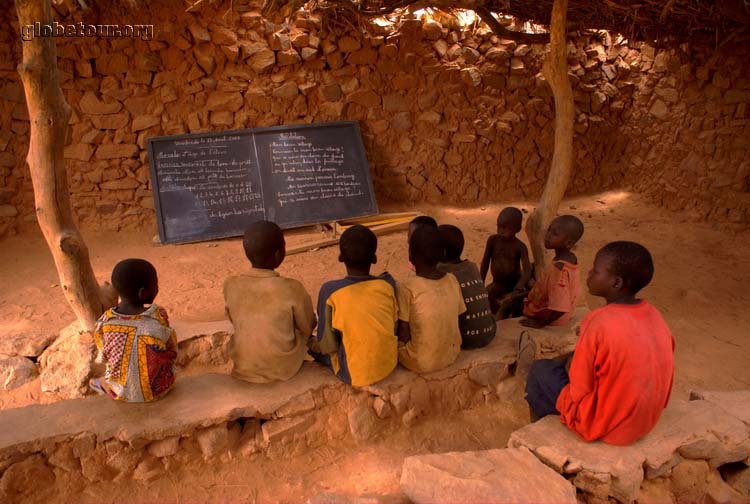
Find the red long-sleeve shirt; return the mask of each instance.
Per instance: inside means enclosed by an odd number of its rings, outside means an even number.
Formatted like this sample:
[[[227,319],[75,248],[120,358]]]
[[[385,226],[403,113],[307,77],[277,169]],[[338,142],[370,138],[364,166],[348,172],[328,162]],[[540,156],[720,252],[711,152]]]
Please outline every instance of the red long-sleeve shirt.
[[[556,403],[562,422],[587,441],[599,440],[616,445],[628,445],[647,434],[656,424],[670,397],[674,368],[674,338],[658,310],[644,300],[636,305],[611,304],[591,312],[582,320],[580,335],[569,371],[570,383],[563,388]]]

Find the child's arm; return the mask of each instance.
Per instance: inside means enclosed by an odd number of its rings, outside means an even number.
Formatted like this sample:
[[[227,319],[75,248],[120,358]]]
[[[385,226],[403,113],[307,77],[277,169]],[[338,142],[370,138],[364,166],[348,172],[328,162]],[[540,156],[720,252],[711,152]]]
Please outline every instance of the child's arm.
[[[521,260],[522,273],[521,277],[515,287],[514,291],[520,292],[526,289],[526,287],[530,279],[531,273],[531,266],[530,264],[528,250],[525,244],[520,243],[521,253],[520,261]]]
[[[411,338],[410,331],[410,327],[409,322],[404,321],[399,319],[398,324],[398,341],[405,343],[409,342]]]
[[[486,245],[482,261],[481,260],[480,274],[483,282],[485,282],[487,274],[489,270],[492,254],[494,250],[495,240],[495,235],[491,235],[488,239]]]

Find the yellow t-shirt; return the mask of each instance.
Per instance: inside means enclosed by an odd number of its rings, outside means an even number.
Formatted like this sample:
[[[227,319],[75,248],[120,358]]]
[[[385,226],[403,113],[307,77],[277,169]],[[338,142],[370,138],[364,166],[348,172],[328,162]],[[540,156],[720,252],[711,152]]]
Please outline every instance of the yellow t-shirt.
[[[437,280],[420,277],[413,277],[399,283],[397,287],[398,309],[398,319],[409,323],[411,337],[410,341],[399,346],[399,363],[413,371],[423,373],[439,370],[453,363],[460,353],[461,337],[459,326],[459,315],[465,312],[466,308],[459,283],[453,275],[447,274]]]
[[[310,296],[299,281],[282,277],[275,271],[257,268],[252,268],[248,273],[226,278],[224,285],[225,310],[234,327],[234,334],[230,342],[229,352],[233,363],[232,376],[251,382],[258,383],[289,379],[297,373],[301,366],[307,351],[307,341],[315,326],[315,317]]]

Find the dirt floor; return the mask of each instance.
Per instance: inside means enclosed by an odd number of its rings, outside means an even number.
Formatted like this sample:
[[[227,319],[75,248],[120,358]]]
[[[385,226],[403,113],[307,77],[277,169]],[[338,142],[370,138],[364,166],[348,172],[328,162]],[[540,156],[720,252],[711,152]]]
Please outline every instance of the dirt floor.
[[[672,398],[686,399],[690,389],[750,389],[750,322],[746,319],[750,295],[745,283],[750,276],[750,233],[737,233],[686,221],[681,216],[646,204],[639,196],[624,192],[610,192],[566,200],[560,210],[581,217],[587,229],[576,250],[585,276],[599,247],[612,240],[625,239],[641,242],[653,252],[656,268],[654,280],[641,294],[662,311],[676,338],[676,369]],[[86,499],[131,502],[136,494],[149,501],[280,500],[298,501],[327,490],[353,494],[397,492],[402,458],[414,453],[503,447],[510,432],[522,422],[520,394],[514,394],[518,401],[511,405],[489,405],[446,419],[431,419],[390,439],[365,447],[325,448],[285,461],[245,460],[193,472],[186,469],[148,485],[120,488],[112,484],[94,486],[86,490]],[[159,274],[160,293],[156,301],[167,309],[173,320],[205,321],[223,319],[222,282],[227,276],[249,268],[239,239],[173,246],[156,245],[152,240],[155,230],[136,232],[84,232],[97,278],[105,281],[117,260],[139,256],[153,262]],[[56,331],[74,320],[62,294],[50,254],[39,232],[10,237],[0,244],[0,278],[6,287],[0,294],[0,335],[33,327]],[[478,263],[500,208],[510,204],[529,211],[533,208],[520,200],[474,208],[420,206],[414,209],[434,216],[439,222],[459,225],[466,237],[465,257]],[[315,300],[322,282],[345,275],[335,246],[288,257],[279,269],[282,274],[301,280]],[[397,279],[408,275],[405,231],[379,237],[378,262],[372,272],[390,271]],[[11,392],[0,392],[0,410],[40,401],[39,380]],[[315,236],[311,231],[291,233],[287,240],[289,247]],[[586,294],[584,300],[590,308],[601,307],[602,300]],[[413,209],[384,205],[383,211],[404,211]],[[289,479],[290,470],[299,476]]]

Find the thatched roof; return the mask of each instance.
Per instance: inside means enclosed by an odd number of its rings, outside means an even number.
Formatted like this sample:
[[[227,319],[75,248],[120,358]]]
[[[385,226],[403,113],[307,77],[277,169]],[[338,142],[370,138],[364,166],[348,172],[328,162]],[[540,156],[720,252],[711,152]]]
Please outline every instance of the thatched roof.
[[[604,29],[622,34],[632,40],[685,42],[697,39],[719,43],[731,36],[750,34],[750,0],[569,0],[568,13],[569,30],[594,29]],[[432,7],[440,9],[462,8],[475,10],[484,20],[489,21],[481,12],[510,15],[520,20],[548,26],[553,0],[313,0],[312,5],[327,8],[336,7],[355,12],[362,17],[372,17],[390,14],[399,9]],[[305,0],[267,0],[263,11],[267,15],[282,13],[287,14],[305,5]]]

